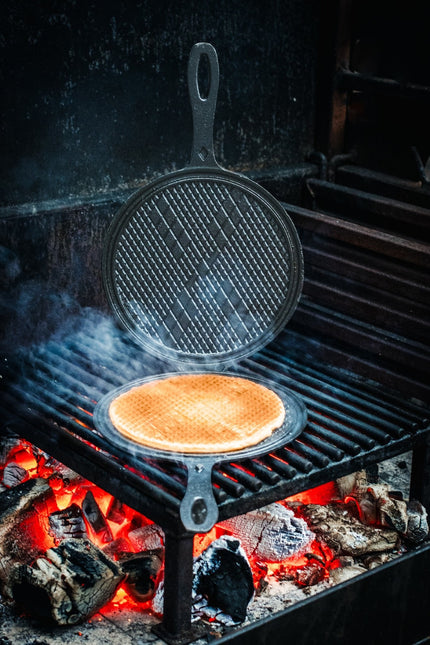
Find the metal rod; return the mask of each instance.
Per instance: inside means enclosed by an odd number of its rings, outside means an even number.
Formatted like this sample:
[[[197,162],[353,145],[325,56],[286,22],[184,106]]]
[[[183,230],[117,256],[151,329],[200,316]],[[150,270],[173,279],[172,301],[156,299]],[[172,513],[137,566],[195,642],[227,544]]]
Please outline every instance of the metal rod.
[[[310,444],[335,461],[339,461],[345,457],[344,451],[335,446],[334,446],[327,441],[320,437],[310,432],[306,429],[301,435],[300,438]],[[312,426],[307,426],[308,429]]]
[[[412,464],[410,488],[410,499],[419,500],[430,514],[430,434],[428,434],[413,448],[412,459]]]
[[[222,464],[219,469],[222,472],[224,472],[229,475],[236,479],[236,480],[247,488],[252,491],[257,491],[261,489],[262,483],[259,478],[250,474],[242,469],[238,467],[234,464]]]
[[[256,458],[251,460],[243,462],[244,464],[250,471],[255,473],[259,477],[262,482],[269,484],[277,484],[280,480],[280,476],[269,467],[257,459]]]
[[[250,367],[250,371],[265,375],[270,377],[300,394],[307,404],[312,406],[314,409],[321,410],[336,418],[349,423],[353,426],[360,424],[361,427],[367,427],[372,431],[376,430],[368,424],[373,424],[395,437],[401,436],[405,430],[398,426],[360,408],[337,398],[332,395],[321,391],[315,387],[311,387],[294,379],[285,373],[275,371],[273,367],[268,367],[248,359],[244,362]],[[270,364],[275,366],[279,369],[283,365],[277,360],[271,360]]]
[[[322,388],[333,388],[347,395],[351,401],[361,405],[365,405],[392,420],[396,420],[398,423],[407,422],[415,424],[421,424],[423,410],[411,402],[403,399],[400,407],[399,399],[391,395],[386,388],[372,386],[366,382],[350,383],[345,378],[341,381],[330,372],[334,369],[327,365],[318,369],[303,363],[297,364],[288,354],[288,344],[283,334],[271,346],[264,348],[261,354],[279,361],[288,366],[298,369],[303,378],[309,374]]]
[[[270,465],[274,470],[287,479],[291,479],[297,474],[297,470],[289,465],[289,464],[280,459],[275,452],[275,456],[270,454],[265,457],[265,459]]]
[[[308,473],[314,468],[314,464],[308,459],[307,459],[293,450],[289,445],[274,452],[294,467],[301,472]]]

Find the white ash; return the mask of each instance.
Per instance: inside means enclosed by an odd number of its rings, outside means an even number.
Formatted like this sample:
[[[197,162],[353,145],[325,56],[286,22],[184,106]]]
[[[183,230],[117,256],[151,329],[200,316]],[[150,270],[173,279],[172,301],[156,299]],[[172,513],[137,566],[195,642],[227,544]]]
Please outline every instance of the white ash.
[[[358,510],[360,519],[364,525],[376,525],[393,529],[412,543],[418,543],[426,538],[429,532],[427,512],[421,503],[415,500],[406,501],[402,491],[392,489],[393,481],[389,484],[384,482],[374,483],[368,483],[366,471],[359,471],[340,479],[336,480],[338,490],[346,503],[355,502]]]
[[[302,507],[302,511],[313,530],[332,550],[334,554],[358,556],[370,552],[380,552],[392,550],[398,544],[399,538],[397,531],[386,529],[382,529],[366,526],[359,519],[352,516],[344,504],[331,503],[324,506],[316,504],[310,504]]]
[[[227,530],[240,540],[243,548],[248,556],[257,559],[265,560],[271,562],[281,562],[291,556],[302,552],[315,536],[304,520],[295,516],[293,511],[278,503],[274,503],[267,506],[240,516],[221,522],[220,526]]]

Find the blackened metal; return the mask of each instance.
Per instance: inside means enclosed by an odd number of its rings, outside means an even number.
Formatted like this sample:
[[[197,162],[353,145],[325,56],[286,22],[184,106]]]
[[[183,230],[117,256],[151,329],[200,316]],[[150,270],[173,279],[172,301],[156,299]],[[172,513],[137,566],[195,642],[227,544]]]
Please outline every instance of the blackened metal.
[[[388,78],[383,78],[345,70],[340,70],[337,75],[337,84],[339,88],[355,91],[375,92],[389,95],[430,101],[430,87],[406,82],[403,82]]]
[[[239,482],[246,484],[249,489],[256,491],[260,490],[262,483],[258,478],[253,475],[249,474],[248,472],[234,464],[224,464],[218,469],[222,472],[227,474],[235,479]]]
[[[272,470],[271,470],[269,466],[262,463],[257,459],[251,460],[245,460],[242,465],[245,467],[257,477],[258,477],[261,482],[268,484],[277,484],[280,480],[280,476]]]
[[[338,182],[343,185],[347,185],[357,189],[376,194],[400,201],[430,209],[430,190],[426,187],[421,185],[421,182],[401,178],[384,173],[371,170],[367,168],[355,166],[345,165],[338,169],[336,177]]]
[[[345,219],[355,219],[365,224],[384,227],[393,233],[397,231],[409,236],[416,235],[422,239],[429,240],[430,219],[430,209],[414,205],[347,187],[315,179],[308,179],[307,185],[314,198],[315,210],[327,210],[329,204],[330,212],[341,213]]]
[[[429,514],[430,512],[430,436],[425,437],[414,446],[412,457],[412,466],[410,486],[410,499],[417,500],[423,504]]]
[[[303,282],[303,266],[300,242],[293,223],[278,201],[262,187],[242,176],[220,168],[215,159],[213,144],[213,127],[219,79],[217,51],[208,43],[197,43],[191,50],[188,67],[188,81],[194,128],[190,167],[157,179],[133,195],[116,215],[108,232],[104,249],[102,270],[107,297],[112,310],[135,340],[152,354],[166,359],[203,365],[225,363],[253,353],[273,339],[291,317],[297,305]],[[209,63],[210,77],[207,97],[201,96],[198,75],[200,62],[205,57]],[[263,309],[255,304],[265,302]]]
[[[164,585],[164,616],[162,628],[162,633],[185,636],[191,633],[191,609],[193,570],[193,536],[179,536],[168,531],[165,534],[165,562]],[[196,637],[194,633],[191,641]]]
[[[254,509],[398,454],[412,447],[427,431],[428,410],[413,402],[405,401],[374,383],[361,381],[344,371],[339,375],[334,368],[315,360],[312,355],[313,341],[286,329],[277,341],[251,361],[244,361],[242,371],[261,370],[271,381],[282,383],[284,378],[297,388],[302,388],[309,400],[310,422],[301,441],[296,441],[269,454],[237,464],[233,462],[213,472],[213,489],[222,520]],[[91,396],[101,387],[110,387],[112,364],[105,368],[105,347],[89,335],[87,340],[63,339],[48,351],[33,349],[30,360],[22,360],[19,373],[2,367],[5,390],[1,411],[6,420],[14,418],[14,427],[36,445],[151,519],[178,538],[185,535],[179,515],[180,502],[185,490],[186,476],[184,467],[164,461],[139,459],[114,449],[93,427],[91,414],[96,401],[104,392]],[[142,352],[121,335],[114,353],[122,357],[128,367],[123,376],[127,381],[130,365],[141,370],[144,363]],[[66,386],[61,385],[51,396],[55,383],[51,378],[64,344],[67,348],[67,368],[74,376],[64,375]],[[171,622],[169,630],[181,629],[188,621],[187,615],[177,618],[178,608],[166,612],[166,620]],[[91,363],[81,348],[87,345],[94,347],[92,357],[97,366],[95,378],[98,387],[92,386]],[[72,403],[81,408],[79,423],[73,412]],[[400,419],[399,427],[395,426],[396,408]],[[55,377],[59,383],[61,370],[57,370]],[[85,372],[85,383],[78,380]],[[173,577],[180,577],[182,572],[176,571]],[[188,600],[181,598],[188,610]],[[284,356],[290,348],[288,361]],[[74,362],[79,369],[71,369]],[[64,404],[58,403],[64,395]]]

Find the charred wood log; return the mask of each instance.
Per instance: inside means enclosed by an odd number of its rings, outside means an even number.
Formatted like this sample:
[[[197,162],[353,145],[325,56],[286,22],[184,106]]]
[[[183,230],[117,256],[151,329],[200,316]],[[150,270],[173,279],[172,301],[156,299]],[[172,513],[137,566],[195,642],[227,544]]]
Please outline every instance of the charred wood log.
[[[70,539],[62,542],[58,547],[48,550],[44,556],[37,559],[32,566],[26,565],[15,565],[11,574],[11,587],[14,600],[29,613],[41,619],[61,625],[72,625],[86,620],[111,599],[124,576],[118,565],[110,560],[100,549],[87,540]]]
[[[301,507],[301,512],[313,531],[331,548],[335,555],[348,555],[357,556],[370,553],[390,551],[395,548],[399,540],[398,532],[390,529],[371,527],[364,524],[357,518],[353,517],[348,511],[343,504],[332,503],[325,506],[311,504]]]
[[[428,536],[429,532],[428,516],[425,507],[419,502],[415,500],[411,500],[407,505],[408,521],[408,525],[405,537],[412,543],[418,543],[424,540]]]
[[[17,530],[21,523],[34,514],[35,505],[46,502],[49,498],[53,498],[53,494],[47,482],[42,479],[33,479],[25,482],[0,494],[0,593],[10,599],[9,576],[11,567],[15,562],[24,563],[30,562],[40,554],[40,548],[34,540],[34,536],[30,535],[25,531]]]

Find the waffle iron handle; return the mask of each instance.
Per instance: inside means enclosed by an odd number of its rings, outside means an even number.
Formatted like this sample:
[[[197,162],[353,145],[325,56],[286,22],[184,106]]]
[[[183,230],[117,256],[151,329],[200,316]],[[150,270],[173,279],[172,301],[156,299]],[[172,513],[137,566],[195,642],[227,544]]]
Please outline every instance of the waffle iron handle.
[[[180,515],[184,528],[188,531],[195,533],[201,533],[209,531],[218,520],[218,507],[213,492],[211,478],[213,464],[197,460],[188,464],[188,479],[186,492],[180,507]]]
[[[196,43],[191,50],[188,65],[188,87],[193,119],[193,142],[190,162],[190,166],[196,167],[219,167],[215,159],[213,143],[213,129],[219,82],[219,69],[217,52],[210,43]],[[202,96],[199,86],[198,72],[201,61],[204,56],[208,58],[209,68],[209,88],[207,96]]]

